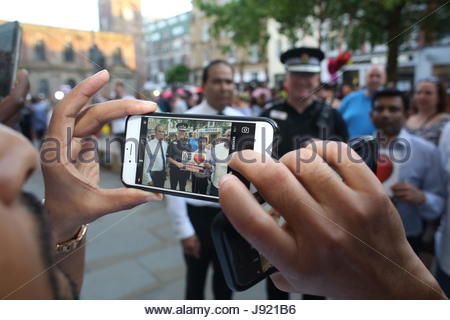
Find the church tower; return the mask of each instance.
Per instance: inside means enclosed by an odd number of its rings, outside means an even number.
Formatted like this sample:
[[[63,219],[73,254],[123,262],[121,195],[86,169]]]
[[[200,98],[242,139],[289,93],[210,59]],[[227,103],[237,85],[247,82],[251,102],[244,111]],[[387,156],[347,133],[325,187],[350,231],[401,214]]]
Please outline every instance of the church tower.
[[[145,56],[146,58],[145,43],[143,33],[143,25],[141,11],[141,0],[98,0],[99,10],[100,31],[105,31],[129,34],[134,37],[136,57],[136,68],[138,84],[138,89],[142,88],[143,85],[147,79],[146,69],[147,69]]]

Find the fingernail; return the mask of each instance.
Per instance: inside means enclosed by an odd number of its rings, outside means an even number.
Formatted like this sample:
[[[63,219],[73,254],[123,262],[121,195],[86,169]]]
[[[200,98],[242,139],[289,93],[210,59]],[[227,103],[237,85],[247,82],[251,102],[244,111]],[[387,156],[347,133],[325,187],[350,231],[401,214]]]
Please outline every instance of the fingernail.
[[[225,175],[220,179],[219,183],[219,187],[222,187],[225,183],[231,179],[232,179],[232,175],[231,174],[227,174]]]
[[[145,202],[153,202],[159,200],[154,197],[147,197],[146,199],[145,197]]]
[[[163,199],[163,195],[161,194],[155,194],[154,196],[150,196],[146,198],[145,197],[146,202],[162,201],[161,200]]]
[[[104,69],[102,70],[91,76],[91,77],[95,77],[102,73],[108,72],[106,71],[108,70]]]
[[[229,164],[236,155],[237,157],[238,151],[236,151],[232,153],[228,156],[228,159],[227,164]]]
[[[142,102],[145,109],[151,109],[155,108],[156,109],[157,104],[151,101],[139,100]]]

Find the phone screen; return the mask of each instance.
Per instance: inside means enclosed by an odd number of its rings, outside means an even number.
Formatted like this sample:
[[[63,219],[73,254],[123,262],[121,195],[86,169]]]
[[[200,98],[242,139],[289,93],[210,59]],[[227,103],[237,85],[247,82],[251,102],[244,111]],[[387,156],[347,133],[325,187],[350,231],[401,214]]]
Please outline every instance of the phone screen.
[[[0,99],[8,95],[10,91],[14,81],[17,64],[19,45],[20,40],[19,33],[19,24],[16,22],[11,22],[0,25],[0,94]]]
[[[149,116],[143,116],[141,120],[139,145],[135,179],[136,184],[180,192],[190,193],[217,198],[218,194],[219,182],[222,176],[231,171],[227,164],[231,153],[246,149],[254,149],[256,123],[213,119],[190,119]]]

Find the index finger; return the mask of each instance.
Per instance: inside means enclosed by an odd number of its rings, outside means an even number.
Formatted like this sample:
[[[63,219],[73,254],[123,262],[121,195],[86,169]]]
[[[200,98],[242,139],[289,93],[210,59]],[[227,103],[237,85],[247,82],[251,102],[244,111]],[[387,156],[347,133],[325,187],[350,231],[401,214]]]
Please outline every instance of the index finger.
[[[404,182],[398,182],[392,186],[391,189],[404,189],[408,188],[408,184]]]
[[[87,104],[91,97],[107,83],[109,79],[109,73],[105,70],[103,70],[84,80],[79,84],[55,107],[49,127],[48,136],[55,138],[61,141],[66,141],[68,128],[69,129],[73,130],[76,118],[82,108]]]
[[[230,167],[236,170],[240,173],[253,184],[264,199],[289,222],[296,222],[304,224],[309,224],[314,223],[315,211],[320,210],[320,206],[317,202],[293,174],[283,163],[277,162],[269,157],[260,154],[252,150],[244,150],[233,155],[229,163]]]
[[[342,142],[332,141],[314,141],[305,148],[311,149],[323,158],[342,178],[344,183],[352,189],[356,191],[378,191],[383,192],[383,188],[378,179],[375,175],[364,162],[358,154],[346,144]]]
[[[103,125],[115,119],[122,118],[128,115],[137,114],[142,114],[154,112],[156,109],[156,104],[153,102],[141,100],[133,100],[119,100],[109,101],[95,105],[85,110],[77,117],[73,135],[80,138],[94,134],[100,130]]]

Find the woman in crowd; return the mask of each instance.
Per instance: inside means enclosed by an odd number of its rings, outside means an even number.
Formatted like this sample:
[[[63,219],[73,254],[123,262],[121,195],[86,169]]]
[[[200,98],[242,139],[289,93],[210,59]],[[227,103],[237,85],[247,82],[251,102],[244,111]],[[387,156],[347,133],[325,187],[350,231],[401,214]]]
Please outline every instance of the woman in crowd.
[[[406,129],[410,132],[438,145],[440,140],[441,134],[444,127],[450,120],[450,116],[447,112],[447,95],[445,85],[434,77],[429,77],[419,82],[414,93],[412,104],[413,113],[409,118],[406,124]],[[419,254],[426,266],[430,268],[432,264],[434,253],[434,243],[435,233],[439,223],[439,219],[436,221],[431,221],[425,222],[424,234],[422,235],[423,247],[423,252]]]
[[[445,85],[436,78],[434,77],[430,77],[419,82],[415,91],[413,98],[413,113],[409,118],[406,124],[406,128],[412,133],[417,135],[437,145],[443,128],[450,119],[450,116],[447,112],[447,95]]]

